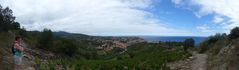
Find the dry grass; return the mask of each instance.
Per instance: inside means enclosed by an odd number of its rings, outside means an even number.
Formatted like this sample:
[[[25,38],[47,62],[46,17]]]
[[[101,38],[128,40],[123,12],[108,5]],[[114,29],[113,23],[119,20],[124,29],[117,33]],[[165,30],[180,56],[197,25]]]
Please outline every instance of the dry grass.
[[[213,49],[212,47],[209,52],[207,53],[209,53],[208,66],[208,70],[239,70],[239,67],[236,65],[239,65],[239,51],[238,53],[239,47],[239,39],[235,39],[231,41],[225,40],[221,40],[215,43],[213,47],[212,45]]]
[[[13,57],[10,50],[11,50],[10,45],[13,39],[13,35],[12,35],[9,33],[0,33],[0,48],[1,46],[0,51],[0,70],[13,70],[14,67],[12,66],[14,66],[13,61]]]

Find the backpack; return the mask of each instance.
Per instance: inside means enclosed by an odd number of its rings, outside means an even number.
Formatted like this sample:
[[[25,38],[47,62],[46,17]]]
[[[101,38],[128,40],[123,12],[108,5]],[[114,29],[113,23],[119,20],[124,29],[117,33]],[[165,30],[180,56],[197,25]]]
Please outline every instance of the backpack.
[[[11,47],[12,54],[16,54],[14,53],[19,52],[21,53],[21,51],[15,48],[14,47],[15,43],[13,43]]]
[[[14,42],[11,46],[12,55],[13,53],[14,55],[16,51],[14,47]]]

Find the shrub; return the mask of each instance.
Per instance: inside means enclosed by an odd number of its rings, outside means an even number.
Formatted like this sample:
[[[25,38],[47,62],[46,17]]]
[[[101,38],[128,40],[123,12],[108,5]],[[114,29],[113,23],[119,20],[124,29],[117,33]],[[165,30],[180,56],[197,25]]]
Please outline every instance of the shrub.
[[[199,53],[202,53],[210,49],[217,41],[222,40],[227,40],[227,36],[224,32],[223,34],[217,33],[216,35],[208,37],[208,38],[199,45]]]
[[[235,28],[231,30],[230,34],[228,35],[229,39],[235,39],[239,37],[239,27],[235,27]]]
[[[78,50],[77,45],[71,40],[65,39],[61,39],[61,43],[59,45],[61,46],[57,46],[55,47],[60,47],[59,50],[59,52],[61,52],[69,56],[73,56],[75,53],[76,55],[76,53]]]
[[[184,45],[183,48],[185,52],[189,47],[194,47],[195,41],[191,38],[187,39],[184,41]]]
[[[52,45],[53,39],[53,35],[52,31],[48,29],[44,29],[42,33],[40,33],[40,36],[38,38],[38,47],[40,48],[49,50]]]

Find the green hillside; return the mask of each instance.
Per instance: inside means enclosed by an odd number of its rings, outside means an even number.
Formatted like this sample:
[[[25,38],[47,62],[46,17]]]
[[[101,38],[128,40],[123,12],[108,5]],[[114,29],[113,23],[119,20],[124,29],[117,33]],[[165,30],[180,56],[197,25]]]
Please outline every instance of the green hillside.
[[[123,69],[130,70],[137,70],[141,69],[146,70],[153,70],[158,69],[167,70],[170,68],[166,67],[166,63],[169,62],[180,60],[188,58],[188,57],[192,55],[188,53],[179,48],[172,49],[168,49],[164,48],[159,44],[152,44],[146,43],[142,43],[140,44],[132,45],[132,47],[128,48],[126,52],[122,54],[117,53],[112,55],[114,55],[115,56],[109,55],[103,57],[107,58],[109,59],[78,59],[70,58],[54,60],[50,60],[50,63],[48,64],[41,63],[39,64],[43,66],[40,68],[47,69],[51,69],[58,64],[63,65],[63,68],[66,68],[80,70],[113,70],[125,70]],[[110,59],[108,58],[109,56],[110,58]]]
[[[125,70],[123,69],[130,70],[165,70],[170,69],[166,65],[166,63],[180,60],[187,59],[191,54],[187,51],[191,44],[195,43],[189,39],[189,41],[185,41],[185,43],[181,42],[172,42],[148,43],[144,41],[144,40],[138,37],[110,37],[92,36],[81,34],[76,34],[68,33],[70,34],[53,32],[47,28],[42,31],[28,31],[23,28],[20,28],[20,23],[16,22],[11,9],[7,8],[0,7],[0,48],[1,46],[0,53],[0,69],[7,70],[12,70],[14,65],[13,60],[13,55],[11,52],[11,46],[14,40],[14,36],[21,36],[24,42],[24,49],[25,47],[23,62],[23,69],[26,70],[38,69],[43,70],[62,70],[60,69],[67,70]],[[169,45],[174,47],[164,47]]]

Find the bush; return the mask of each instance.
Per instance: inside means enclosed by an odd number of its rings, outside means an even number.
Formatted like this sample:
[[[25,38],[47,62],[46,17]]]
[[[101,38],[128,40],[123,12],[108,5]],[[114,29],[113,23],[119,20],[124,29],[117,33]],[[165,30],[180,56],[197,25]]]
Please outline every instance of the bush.
[[[27,37],[27,35],[28,35],[26,30],[24,29],[26,28],[23,28],[18,30],[18,35],[22,36],[23,37]]]
[[[54,46],[54,47],[58,47],[59,48],[54,50],[58,50],[59,53],[61,53],[65,54],[69,56],[72,56],[77,53],[78,49],[78,48],[75,42],[72,42],[75,40],[61,38],[59,41],[60,41],[58,44],[58,46]]]
[[[235,27],[235,28],[231,30],[230,34],[228,35],[229,39],[235,39],[239,37],[239,27]]]
[[[200,43],[199,48],[199,53],[203,53],[209,49],[210,43],[209,45],[208,41],[203,41],[205,42]]]
[[[53,34],[51,30],[47,29],[44,29],[42,33],[40,33],[40,36],[38,38],[38,47],[44,49],[50,50],[50,47],[52,47],[53,38]]]
[[[223,34],[217,33],[216,35],[208,37],[208,38],[199,45],[199,53],[202,53],[210,49],[217,41],[222,40],[227,40],[227,36],[224,32]]]
[[[194,47],[195,43],[195,41],[191,38],[187,39],[184,41],[184,47],[183,45],[184,51],[188,51],[186,50],[190,47]]]

